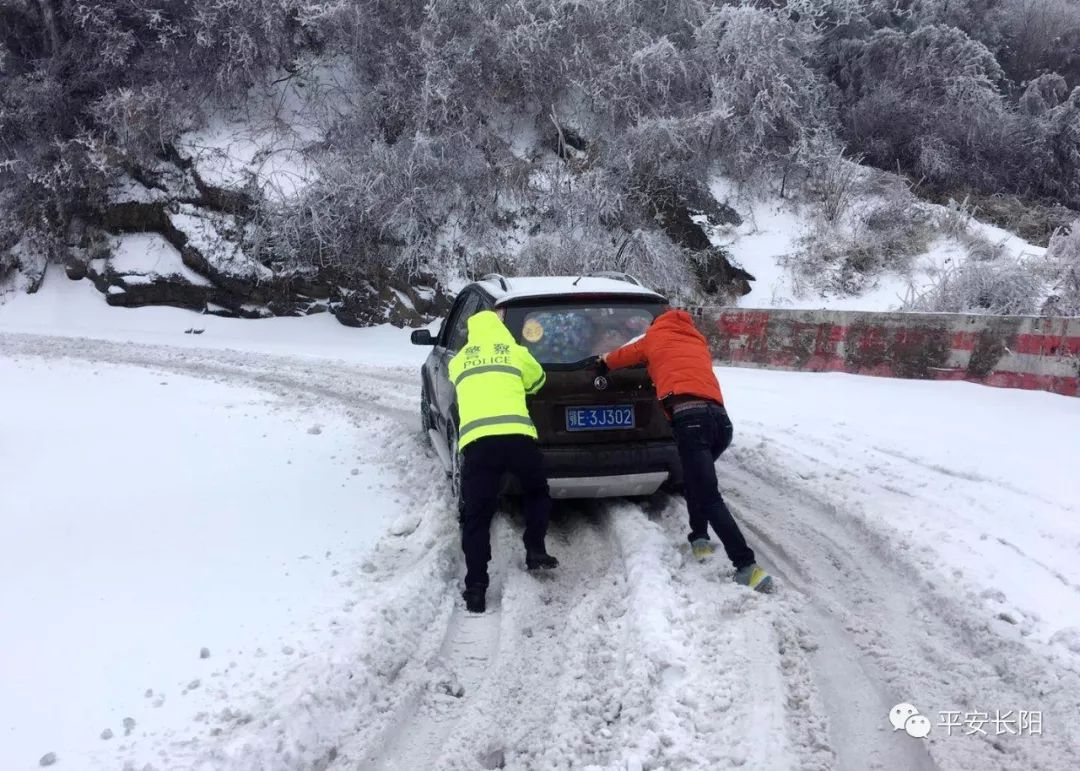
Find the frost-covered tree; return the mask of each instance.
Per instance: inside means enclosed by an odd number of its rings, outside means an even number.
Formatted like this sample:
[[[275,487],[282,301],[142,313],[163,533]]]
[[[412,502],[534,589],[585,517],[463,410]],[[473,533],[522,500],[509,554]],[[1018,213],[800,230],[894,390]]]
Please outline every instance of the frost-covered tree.
[[[921,27],[910,33],[894,30],[880,30],[866,39],[847,40],[838,53],[837,80],[843,94],[845,133],[852,146],[881,168],[897,167],[930,180],[993,184],[992,157],[1002,141],[1001,131],[1008,115],[999,87],[1005,76],[990,50],[957,28],[938,25]]]
[[[722,160],[736,174],[744,178],[762,166],[790,160],[816,136],[826,131],[829,126],[823,79],[809,65],[808,60],[816,40],[811,27],[777,11],[728,6],[717,9],[706,18],[698,34],[698,52],[709,80],[711,101],[718,115],[726,116],[716,123],[714,140],[723,149]]]
[[[1069,91],[1065,78],[1056,73],[1049,73],[1040,76],[1028,83],[1020,100],[1020,107],[1025,114],[1036,117],[1045,115],[1051,110],[1057,107],[1068,97]]]
[[[1030,84],[1020,103],[1026,114],[1022,119],[1015,120],[1014,144],[1010,147],[1012,162],[1007,171],[1011,182],[1027,192],[1058,200],[1076,208],[1080,208],[1080,86],[1064,99],[1060,99],[1064,90],[1061,79],[1055,76],[1044,76]]]
[[[1063,74],[1071,88],[1080,85],[1080,3],[1075,0],[1001,0],[1000,4],[989,17],[987,26],[994,30],[999,58],[1004,68],[1015,81],[1022,82],[1048,72]]]
[[[121,0],[1,0],[0,5],[0,44],[4,50],[0,86],[0,183],[19,187],[18,206],[25,221],[45,217],[61,228],[71,216],[94,202],[95,192],[111,174],[105,159],[113,155],[142,162],[159,152],[184,127],[193,125],[196,111],[211,97],[236,93],[265,77],[270,69],[287,64],[304,39],[293,0],[165,0],[153,4]]]
[[[866,0],[765,0],[756,4],[760,6],[781,9],[793,19],[821,30],[855,24],[866,20],[871,6]]]
[[[1047,138],[1058,173],[1068,187],[1062,191],[1073,203],[1080,203],[1080,87],[1076,87],[1066,101],[1051,110],[1047,114]]]
[[[435,263],[466,271],[521,255],[522,264],[655,269],[659,259],[687,262],[673,212],[688,199],[699,197],[718,168],[745,180],[806,187],[812,196],[836,184],[829,174],[841,156],[907,175],[946,196],[957,188],[1080,204],[1080,138],[1078,131],[1075,0],[392,0],[0,0],[0,184],[8,193],[0,250],[21,227],[63,234],[67,223],[92,209],[116,173],[161,163],[176,137],[255,86],[318,66],[349,69],[348,85],[339,90],[308,156],[319,177],[305,193],[287,201],[256,201],[253,251],[356,274],[422,269]]]
[[[971,36],[986,42],[980,32],[988,30],[991,15],[1002,5],[1003,0],[904,0],[894,5],[908,8],[911,16],[919,25],[938,24],[959,28]],[[884,5],[891,1],[884,0]]]

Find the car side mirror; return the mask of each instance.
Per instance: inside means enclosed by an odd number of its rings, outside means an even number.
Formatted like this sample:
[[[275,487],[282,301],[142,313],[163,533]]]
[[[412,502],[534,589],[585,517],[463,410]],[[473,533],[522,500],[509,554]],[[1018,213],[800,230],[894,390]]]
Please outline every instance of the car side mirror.
[[[415,330],[411,333],[411,342],[415,345],[419,345],[432,346],[436,344],[436,340],[428,329],[421,329]]]

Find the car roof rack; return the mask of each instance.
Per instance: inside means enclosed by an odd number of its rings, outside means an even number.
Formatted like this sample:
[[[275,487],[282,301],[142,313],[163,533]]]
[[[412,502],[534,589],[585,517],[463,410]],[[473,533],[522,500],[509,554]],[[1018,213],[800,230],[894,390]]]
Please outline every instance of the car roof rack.
[[[498,281],[501,287],[505,291],[510,291],[510,286],[508,280],[502,275],[498,273],[490,273],[483,276],[482,280],[484,281],[493,280]]]
[[[644,286],[640,281],[628,273],[617,271],[598,271],[587,274],[592,277],[607,278],[633,284],[640,287]]]

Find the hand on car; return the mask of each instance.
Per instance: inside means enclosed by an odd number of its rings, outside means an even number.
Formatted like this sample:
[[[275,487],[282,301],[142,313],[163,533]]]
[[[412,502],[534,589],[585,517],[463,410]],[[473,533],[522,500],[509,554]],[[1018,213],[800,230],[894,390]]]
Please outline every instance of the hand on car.
[[[606,354],[594,356],[592,359],[592,367],[596,369],[601,374],[606,374],[609,370],[606,361]]]

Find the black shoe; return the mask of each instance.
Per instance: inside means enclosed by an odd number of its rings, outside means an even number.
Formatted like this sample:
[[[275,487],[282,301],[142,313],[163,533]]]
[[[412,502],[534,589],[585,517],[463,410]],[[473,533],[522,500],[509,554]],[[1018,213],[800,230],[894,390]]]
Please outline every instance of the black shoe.
[[[547,570],[558,567],[558,560],[545,552],[535,552],[531,553],[527,552],[526,559],[526,566],[528,570],[544,569]]]
[[[472,613],[484,613],[486,609],[486,588],[482,587],[471,587],[464,590],[462,594],[465,601],[467,610]]]

